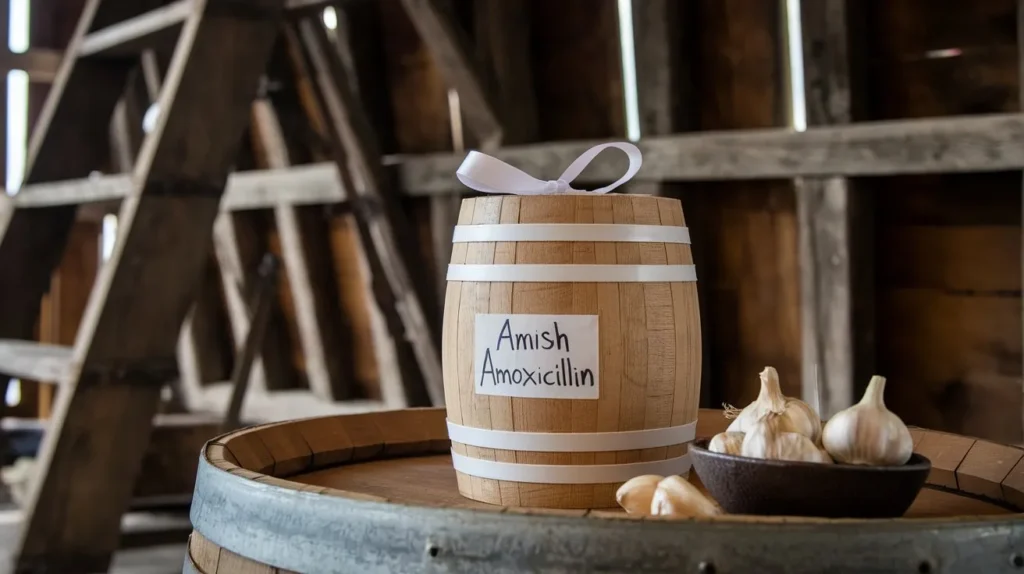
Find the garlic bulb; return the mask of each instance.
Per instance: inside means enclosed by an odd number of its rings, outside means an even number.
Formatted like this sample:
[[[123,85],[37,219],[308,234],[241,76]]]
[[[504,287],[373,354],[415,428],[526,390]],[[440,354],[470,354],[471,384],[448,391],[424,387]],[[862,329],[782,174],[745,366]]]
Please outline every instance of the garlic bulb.
[[[740,455],[745,434],[741,432],[724,432],[716,435],[709,441],[708,450],[712,452],[734,455]]]
[[[704,516],[713,516],[723,513],[719,506],[709,499],[692,484],[678,475],[674,475],[665,478],[659,482],[652,498],[650,509],[651,514],[657,516],[687,517]]]
[[[785,461],[825,463],[833,462],[827,453],[818,447],[807,437],[798,433],[781,430],[781,424],[784,420],[781,416],[768,413],[757,422],[750,431],[746,433],[741,448],[741,455],[756,458]]]
[[[880,376],[873,376],[864,395],[859,403],[836,414],[826,423],[822,436],[824,447],[836,461],[852,464],[875,465],[903,465],[910,459],[913,449],[913,440],[908,429],[899,417],[886,408],[883,398],[886,379]]]
[[[742,410],[728,428],[726,432],[741,432],[748,433],[764,415],[771,413],[779,417],[778,427],[781,432],[795,432],[807,437],[815,444],[820,444],[821,426],[820,418],[808,404],[798,399],[784,396],[779,384],[777,371],[772,367],[767,367],[760,373],[761,387],[758,398]]]
[[[633,478],[624,483],[616,492],[616,501],[630,514],[646,514],[650,511],[651,503],[656,487],[663,477],[658,475],[642,475]]]

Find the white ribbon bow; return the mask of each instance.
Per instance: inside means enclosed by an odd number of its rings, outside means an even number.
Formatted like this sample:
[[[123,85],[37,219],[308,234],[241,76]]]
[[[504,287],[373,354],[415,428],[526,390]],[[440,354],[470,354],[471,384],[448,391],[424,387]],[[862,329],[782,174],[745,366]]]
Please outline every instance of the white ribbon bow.
[[[559,194],[605,194],[625,183],[638,172],[642,164],[642,154],[635,145],[623,142],[615,142],[594,146],[577,158],[562,174],[557,180],[542,181],[494,157],[475,151],[469,153],[457,171],[458,180],[468,187],[484,193],[526,195]],[[615,148],[625,152],[629,160],[629,165],[625,175],[610,185],[590,191],[573,189],[570,184],[600,152],[609,148]]]

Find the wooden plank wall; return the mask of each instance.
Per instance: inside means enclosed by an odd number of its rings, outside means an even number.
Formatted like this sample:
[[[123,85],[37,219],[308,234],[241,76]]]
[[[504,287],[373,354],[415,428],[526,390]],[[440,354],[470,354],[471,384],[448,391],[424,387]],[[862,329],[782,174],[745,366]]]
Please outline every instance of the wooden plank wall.
[[[854,294],[854,303],[874,297],[876,371],[890,378],[887,400],[911,424],[1009,442],[1021,441],[1021,202],[1019,173],[859,179],[854,192],[869,198],[874,221],[874,291]],[[757,372],[768,364],[777,367],[785,393],[801,396],[800,275],[795,191],[789,181],[667,183],[660,192],[681,198],[692,234],[702,308],[704,405],[745,404],[757,396]],[[486,81],[496,89],[506,124],[505,144],[596,138],[624,138],[626,131],[615,0],[449,0],[441,3],[473,39]],[[966,3],[949,0],[872,0],[857,3],[851,57],[865,64],[852,103],[854,121],[1018,111],[1015,6],[1012,0]],[[646,136],[673,132],[766,128],[786,125],[780,3],[739,0],[651,0],[664,14],[673,74],[669,120],[642,116]],[[442,75],[399,0],[383,0],[347,6],[339,33],[352,45],[351,72],[385,154],[418,154],[475,146],[472,134],[460,132]],[[300,209],[306,257],[325,272],[317,283],[334,301],[325,307],[344,333],[334,351],[354,362],[355,396],[378,399],[390,365],[381,363],[374,333],[384,328],[368,290],[366,269],[352,215],[313,207]],[[271,74],[271,98],[280,116],[293,165],[327,160],[322,127],[308,118],[301,103],[308,90],[285,66]],[[425,198],[407,198],[404,207],[413,227],[425,273],[423,300],[435,330],[441,325],[444,230],[433,229],[446,202]],[[271,388],[308,389],[309,385],[292,285],[284,272],[267,346],[278,353]],[[270,209],[233,214],[250,268],[266,249],[283,256],[278,223]],[[36,45],[59,47],[74,26],[40,8],[33,13],[54,30],[35,34]],[[226,379],[232,365],[229,347],[202,371],[205,384]],[[212,316],[213,341],[230,342],[230,326],[220,310]],[[73,314],[44,339],[70,344],[68,326],[77,321]],[[63,271],[85,286],[90,266],[78,260]],[[205,293],[222,298],[218,269],[211,264]],[[238,167],[257,166],[260,149],[250,149]],[[856,380],[858,395],[866,381]]]
[[[759,386],[757,373],[769,364],[778,370],[783,390],[788,395],[801,396],[799,287],[796,208],[793,188],[790,182],[706,182],[685,185],[680,196],[692,237],[703,309],[702,323],[707,359],[704,364],[705,405],[719,405],[724,401],[741,406],[756,398]],[[784,124],[783,64],[778,3],[737,0],[688,0],[690,14],[682,14],[679,26],[690,30],[693,39],[683,47],[691,69],[697,130],[720,130],[776,127]]]
[[[1021,416],[1021,173],[1001,173],[882,178],[861,182],[874,191],[876,208],[876,319],[878,372],[889,377],[886,402],[910,424],[1014,443],[1022,441]],[[925,117],[1018,111],[1016,6],[1013,0],[970,2],[919,0],[872,0],[866,15],[868,59],[865,111],[866,119]]]

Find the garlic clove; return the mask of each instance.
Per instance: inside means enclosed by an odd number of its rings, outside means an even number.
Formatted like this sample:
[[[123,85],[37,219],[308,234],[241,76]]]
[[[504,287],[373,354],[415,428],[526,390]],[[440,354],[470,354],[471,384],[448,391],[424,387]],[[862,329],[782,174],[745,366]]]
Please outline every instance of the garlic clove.
[[[898,416],[887,409],[884,402],[885,377],[873,376],[859,403],[835,414],[826,424],[822,433],[822,443],[827,451],[837,462],[875,466],[888,465],[903,465],[910,459],[913,449],[913,440],[907,427]]]
[[[785,461],[822,463],[829,464],[833,462],[826,452],[819,448],[807,437],[799,433],[785,431],[781,429],[782,418],[769,413],[760,419],[750,432],[746,433],[741,448],[741,455],[756,458]]]
[[[810,438],[812,442],[819,443],[822,429],[821,421],[817,413],[805,402],[792,397],[787,397],[782,393],[776,369],[768,366],[759,374],[761,386],[758,398],[741,410],[726,431],[747,433],[765,415],[769,413],[781,416],[779,426],[781,431],[799,433]]]
[[[617,490],[616,497],[618,504],[630,514],[648,514],[651,508],[651,503],[656,487],[663,477],[658,475],[641,475],[628,480]]]
[[[734,455],[740,455],[745,434],[741,432],[724,432],[716,435],[709,441],[708,450],[712,452]]]
[[[650,509],[651,514],[657,516],[686,517],[702,517],[722,514],[722,509],[692,484],[678,475],[674,475],[665,478],[659,482],[652,498]]]

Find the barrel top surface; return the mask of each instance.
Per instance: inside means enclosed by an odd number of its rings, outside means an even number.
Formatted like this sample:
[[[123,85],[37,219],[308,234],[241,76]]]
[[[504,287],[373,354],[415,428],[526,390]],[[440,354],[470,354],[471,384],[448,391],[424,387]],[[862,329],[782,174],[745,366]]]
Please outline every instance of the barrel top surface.
[[[751,553],[778,543],[792,550],[774,558],[792,572],[791,560],[802,554],[848,566],[862,553],[866,543],[917,569],[923,560],[1000,572],[1024,557],[1024,521],[1018,512],[1024,505],[1024,450],[963,436],[914,428],[915,451],[931,459],[933,468],[926,487],[903,519],[884,520],[735,516],[707,519],[637,518],[616,510],[571,510],[508,508],[476,502],[460,496],[452,468],[443,407],[305,419],[248,428],[213,439],[202,452],[191,517],[196,530],[220,546],[283,569],[306,572],[333,572],[358,567],[371,572],[390,559],[420,566],[407,571],[428,570],[423,557],[445,561],[450,571],[472,571],[480,552],[487,552],[488,560],[509,561],[511,571],[546,567],[572,556],[593,567],[632,568],[642,555],[654,552],[668,565],[697,568],[701,560],[713,559],[719,565],[763,564],[764,557],[731,551],[739,545],[756,547]],[[712,436],[728,425],[720,410],[700,410],[697,438]],[[841,532],[858,534],[848,543],[835,538]],[[528,553],[533,561],[517,562],[516,553]],[[678,545],[681,535],[694,542],[690,545]],[[357,553],[354,545],[369,545]],[[974,536],[980,528],[987,536]]]

